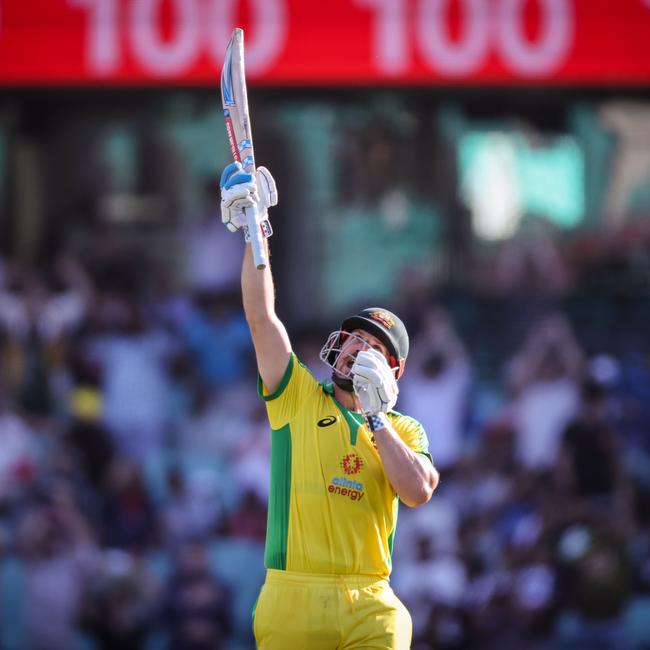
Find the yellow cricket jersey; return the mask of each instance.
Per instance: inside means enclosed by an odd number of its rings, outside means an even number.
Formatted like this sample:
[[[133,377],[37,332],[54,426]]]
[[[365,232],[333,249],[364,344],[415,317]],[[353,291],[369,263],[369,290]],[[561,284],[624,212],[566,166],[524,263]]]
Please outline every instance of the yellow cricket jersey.
[[[265,554],[266,568],[318,574],[357,574],[387,577],[391,570],[391,555],[398,510],[398,497],[386,477],[378,450],[361,414],[349,411],[335,399],[333,384],[319,382],[293,353],[278,389],[270,394],[258,379],[258,391],[265,401],[272,432],[271,461],[271,480]],[[411,449],[428,457],[428,441],[422,426],[412,418],[391,410],[388,415],[394,429]]]

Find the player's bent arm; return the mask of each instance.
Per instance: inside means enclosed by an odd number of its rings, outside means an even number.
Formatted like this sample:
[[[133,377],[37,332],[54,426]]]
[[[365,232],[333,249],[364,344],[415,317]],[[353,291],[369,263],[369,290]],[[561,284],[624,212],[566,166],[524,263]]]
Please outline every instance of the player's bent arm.
[[[417,507],[423,505],[429,501],[439,482],[439,474],[428,458],[410,449],[394,430],[391,425],[375,430],[374,436],[388,480],[404,504],[410,507]]]
[[[267,390],[272,393],[279,385],[287,367],[291,353],[291,345],[286,329],[275,313],[275,304],[274,285],[269,263],[264,270],[259,270],[255,267],[250,244],[246,244],[241,276],[243,307],[254,345],[259,374]],[[268,258],[268,246],[265,240],[265,246]]]

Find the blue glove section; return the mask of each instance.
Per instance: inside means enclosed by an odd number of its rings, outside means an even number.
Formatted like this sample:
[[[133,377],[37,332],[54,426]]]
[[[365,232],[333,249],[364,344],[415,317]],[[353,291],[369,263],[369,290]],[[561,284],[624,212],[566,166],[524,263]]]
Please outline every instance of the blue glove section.
[[[223,171],[220,180],[220,187],[223,189],[229,189],[235,185],[242,183],[250,183],[253,179],[253,175],[244,171],[240,162],[235,162],[228,165]]]

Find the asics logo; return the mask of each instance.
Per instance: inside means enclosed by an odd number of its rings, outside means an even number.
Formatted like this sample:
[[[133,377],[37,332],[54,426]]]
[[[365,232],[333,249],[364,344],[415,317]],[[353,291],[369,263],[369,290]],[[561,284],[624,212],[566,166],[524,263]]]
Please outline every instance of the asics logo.
[[[334,416],[329,415],[321,419],[317,422],[317,426],[322,428],[330,426],[334,424],[337,420],[338,419]]]

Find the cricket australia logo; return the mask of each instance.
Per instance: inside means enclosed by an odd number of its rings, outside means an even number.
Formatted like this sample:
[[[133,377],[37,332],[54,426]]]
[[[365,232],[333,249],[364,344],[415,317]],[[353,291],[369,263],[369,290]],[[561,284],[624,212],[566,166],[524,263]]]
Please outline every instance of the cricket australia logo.
[[[358,455],[354,453],[350,453],[343,457],[340,465],[343,470],[345,474],[350,475],[357,474],[363,467],[363,461]]]
[[[369,317],[383,324],[388,330],[395,326],[395,321],[390,314],[384,311],[379,310],[369,313]]]

